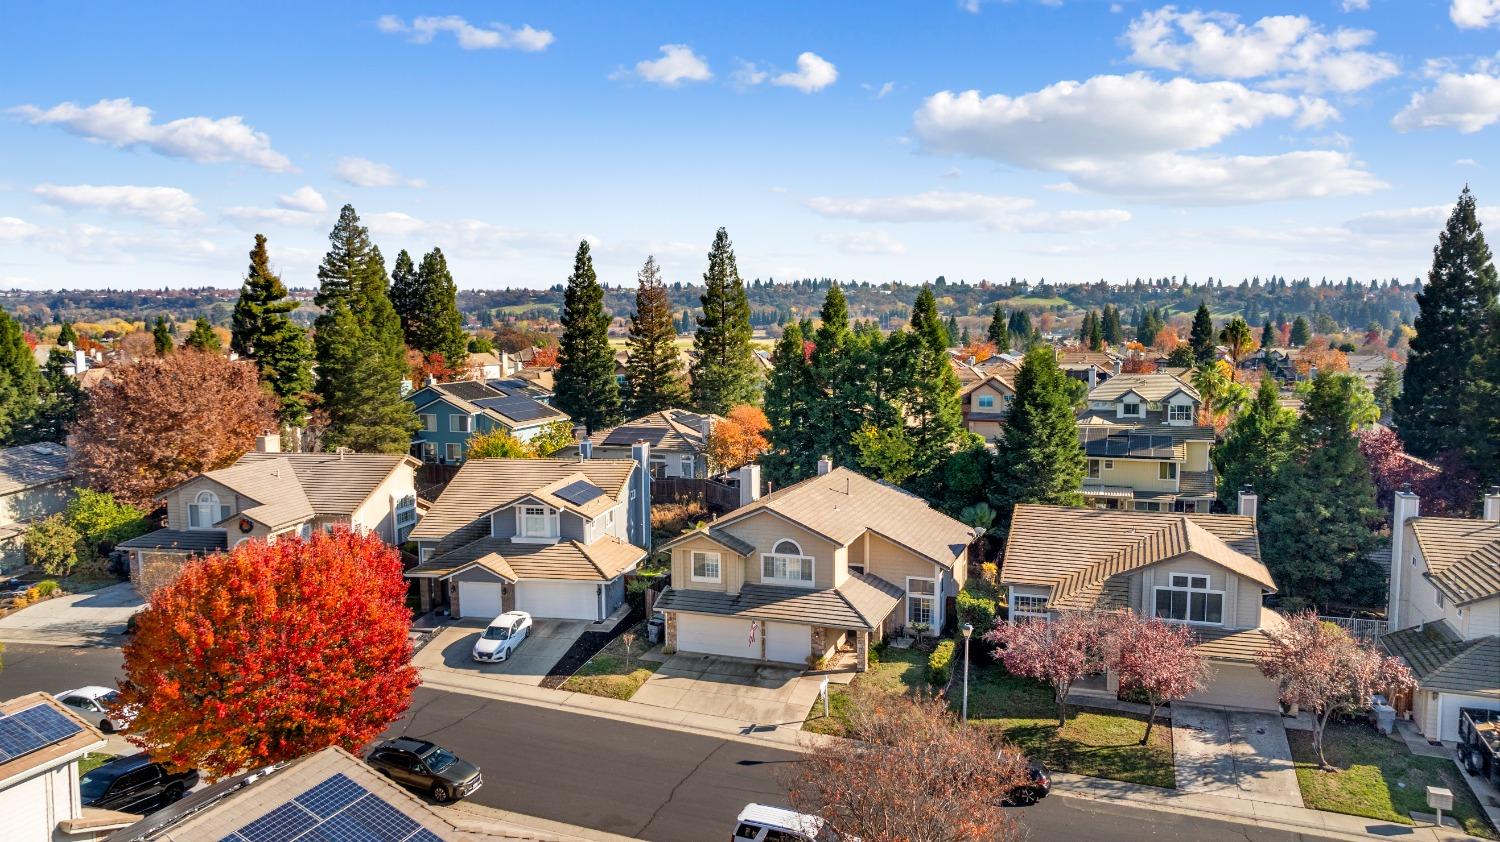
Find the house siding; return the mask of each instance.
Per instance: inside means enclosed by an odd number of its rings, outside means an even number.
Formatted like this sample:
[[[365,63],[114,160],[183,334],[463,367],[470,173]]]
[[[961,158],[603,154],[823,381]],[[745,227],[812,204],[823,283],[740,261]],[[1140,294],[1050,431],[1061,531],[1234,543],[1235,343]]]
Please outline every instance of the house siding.
[[[744,581],[747,561],[721,545],[704,537],[694,537],[672,548],[672,587],[680,589],[737,593]],[[691,554],[695,551],[716,552],[720,554],[721,572],[721,583],[691,581]]]
[[[374,532],[388,543],[396,544],[395,502],[402,497],[415,494],[415,469],[408,463],[402,463],[376,488],[354,512],[350,520],[352,526]]]
[[[796,541],[805,555],[814,557],[814,588],[835,588],[836,551],[842,549],[830,541],[771,512],[759,512],[726,527],[726,531],[755,546],[756,550],[746,565],[745,579],[747,583],[758,584],[761,580],[761,555],[770,552],[778,541],[785,539]],[[847,557],[844,562],[847,574]]]
[[[1163,480],[1159,478],[1159,465],[1163,460],[1139,460],[1120,458],[1109,459],[1099,458],[1100,474],[1097,478],[1089,477],[1084,482],[1127,487],[1137,491],[1164,493],[1176,493],[1178,489],[1178,480]],[[1113,461],[1113,468],[1105,466],[1106,461]],[[1179,477],[1184,465],[1178,462]]]
[[[73,490],[72,480],[63,480],[57,482],[26,489],[0,497],[0,526],[29,522],[62,511],[71,497]]]
[[[167,509],[167,528],[176,529],[190,529],[188,508],[192,503],[197,494],[206,489],[214,492],[219,498],[220,504],[229,506],[232,514],[237,514],[243,509],[243,500],[234,492],[225,486],[206,477],[200,476],[187,481],[163,496]]]
[[[1190,573],[1209,576],[1210,589],[1223,591],[1225,598],[1224,618],[1226,628],[1258,628],[1262,601],[1259,583],[1244,578],[1206,559],[1192,554],[1151,565],[1132,577],[1130,589],[1133,604],[1139,614],[1148,618],[1154,614],[1154,587],[1169,585],[1171,573]]]
[[[652,449],[651,460],[662,464],[662,476],[669,477],[700,478],[707,476],[705,459],[702,455],[691,452],[660,449]],[[631,448],[594,446],[591,458],[602,459],[633,459]],[[693,460],[691,473],[682,473],[682,456],[691,456]]]
[[[856,565],[864,555],[864,545],[868,543],[868,557],[866,561],[866,572],[905,589],[907,577],[933,578],[934,564],[932,560],[921,556],[880,536],[867,533],[867,538],[858,540],[851,546],[851,557]]]

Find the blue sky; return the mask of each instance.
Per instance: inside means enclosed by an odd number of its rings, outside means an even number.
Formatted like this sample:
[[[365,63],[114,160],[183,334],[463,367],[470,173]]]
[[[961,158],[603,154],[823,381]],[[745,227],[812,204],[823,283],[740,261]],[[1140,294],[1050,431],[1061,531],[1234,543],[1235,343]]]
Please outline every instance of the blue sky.
[[[1015,0],[781,3],[298,3],[153,5],[150,14],[108,5],[6,4],[0,26],[0,287],[237,286],[254,232],[269,235],[273,258],[289,285],[310,285],[339,205],[354,203],[386,254],[443,247],[461,287],[545,286],[565,279],[579,238],[591,240],[602,281],[629,284],[647,253],[655,253],[670,280],[696,280],[716,227],[728,227],[745,277],[868,279],[1122,280],[1144,275],[1413,277],[1425,271],[1437,228],[1463,183],[1475,189],[1483,211],[1500,197],[1500,0],[1358,0],[1206,5]]]

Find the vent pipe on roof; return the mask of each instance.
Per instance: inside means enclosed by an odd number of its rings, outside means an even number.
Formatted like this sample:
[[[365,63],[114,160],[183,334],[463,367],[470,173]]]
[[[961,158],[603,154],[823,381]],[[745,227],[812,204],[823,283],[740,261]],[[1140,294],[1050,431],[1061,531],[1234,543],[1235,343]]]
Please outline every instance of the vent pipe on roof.
[[[832,461],[827,455],[820,457],[817,463],[817,475],[820,476],[830,473],[832,469]]]

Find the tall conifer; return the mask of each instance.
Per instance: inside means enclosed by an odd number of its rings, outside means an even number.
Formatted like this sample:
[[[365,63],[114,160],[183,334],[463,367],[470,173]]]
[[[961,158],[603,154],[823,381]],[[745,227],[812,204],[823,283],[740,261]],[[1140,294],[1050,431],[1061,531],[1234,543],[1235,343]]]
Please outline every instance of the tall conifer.
[[[687,391],[685,386],[668,291],[661,277],[660,268],[653,256],[648,256],[638,275],[638,286],[629,334],[626,341],[629,354],[627,365],[627,415],[632,418],[687,404]]]
[[[435,247],[422,258],[415,285],[415,313],[408,328],[407,343],[424,355],[440,355],[450,369],[460,369],[466,364],[468,339],[456,301],[456,285],[441,250]]]
[[[1224,440],[1213,448],[1210,453],[1217,477],[1217,496],[1230,512],[1238,511],[1238,493],[1244,485],[1250,485],[1263,499],[1272,492],[1272,482],[1278,469],[1290,453],[1291,434],[1296,422],[1295,413],[1280,405],[1279,391],[1274,377],[1267,375],[1262,378],[1255,397],[1248,409],[1235,417],[1226,430]]]
[[[1215,358],[1215,335],[1211,313],[1205,302],[1200,302],[1191,327],[1189,343],[1192,349],[1195,360],[1198,365],[1206,365],[1212,363]]]
[[[406,344],[414,349],[419,347],[414,335],[414,331],[421,316],[421,299],[418,287],[418,274],[416,265],[407,250],[403,249],[398,254],[392,268],[390,298],[401,324]]]
[[[265,236],[257,234],[250,255],[250,265],[233,312],[231,348],[235,353],[253,360],[260,372],[262,382],[280,400],[279,419],[285,425],[298,428],[305,423],[309,412],[312,387],[311,363],[312,349],[305,330],[288,317],[298,307],[297,302],[289,299],[285,286],[271,268]]]
[[[590,433],[617,423],[621,417],[621,399],[615,375],[615,354],[607,339],[611,317],[603,308],[603,291],[597,280],[587,240],[580,242],[575,258],[575,267],[566,284],[562,319],[563,333],[560,342],[555,387],[557,405]]]
[[[1074,506],[1082,505],[1081,485],[1086,471],[1085,455],[1079,440],[1072,390],[1051,346],[1037,345],[1028,351],[1015,380],[1016,391],[1002,436],[996,447],[996,475],[991,497],[1007,522],[1015,503],[1035,503]]]
[[[1005,311],[1000,304],[995,304],[987,332],[987,340],[995,346],[997,353],[1004,353],[1009,350],[1010,340]]]
[[[732,245],[724,228],[720,228],[710,249],[708,270],[704,275],[705,291],[700,299],[702,310],[694,340],[697,357],[691,368],[691,394],[698,411],[725,414],[736,405],[759,402],[759,377],[751,344],[750,310],[746,290],[738,272]]]
[[[817,399],[803,326],[795,321],[786,326],[772,353],[772,368],[765,390],[765,412],[770,425],[767,435],[771,448],[762,460],[769,480],[785,485],[812,475],[820,455],[813,437],[812,420]]]

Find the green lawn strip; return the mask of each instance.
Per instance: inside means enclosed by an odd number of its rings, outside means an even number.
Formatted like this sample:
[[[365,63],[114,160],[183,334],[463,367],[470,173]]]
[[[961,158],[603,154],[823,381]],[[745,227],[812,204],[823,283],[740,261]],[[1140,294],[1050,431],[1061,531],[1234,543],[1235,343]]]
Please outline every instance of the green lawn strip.
[[[1480,805],[1451,759],[1412,755],[1403,743],[1380,735],[1365,726],[1329,724],[1325,739],[1325,756],[1337,771],[1325,772],[1318,767],[1310,731],[1288,731],[1288,737],[1304,802],[1310,808],[1411,825],[1411,811],[1432,813],[1426,802],[1426,786],[1445,786],[1454,793],[1454,808],[1449,815],[1459,821],[1466,833],[1486,838],[1500,838],[1486,821]]]
[[[89,752],[78,761],[78,774],[84,774],[106,763],[116,759],[116,755],[100,752]]]
[[[639,655],[646,648],[638,641],[634,644],[635,654],[628,667],[624,655],[623,642],[617,638],[595,655],[561,685],[561,689],[627,701],[656,670],[660,666],[660,662],[640,660]]]
[[[896,694],[910,694],[929,689],[927,682],[927,662],[929,651],[914,646],[903,650],[887,646],[878,656],[872,652],[870,669],[854,678],[854,684]],[[848,688],[841,685],[831,685],[829,696],[830,715],[824,718],[822,699],[815,700],[802,727],[807,731],[841,736],[845,733],[849,700]]]

